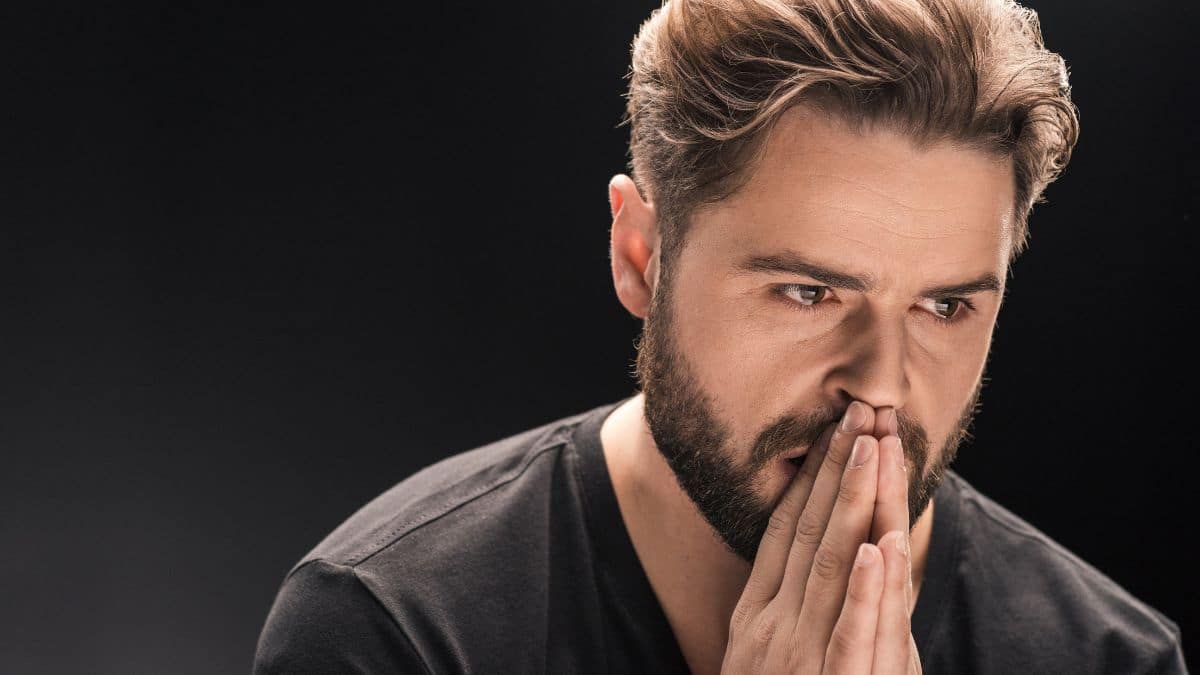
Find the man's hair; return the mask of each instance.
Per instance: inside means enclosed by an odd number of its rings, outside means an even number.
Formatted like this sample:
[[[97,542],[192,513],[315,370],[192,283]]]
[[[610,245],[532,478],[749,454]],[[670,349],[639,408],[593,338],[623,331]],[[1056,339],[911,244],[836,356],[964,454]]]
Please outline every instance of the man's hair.
[[[1037,13],[1010,0],[666,0],[642,25],[633,42],[626,111],[622,124],[630,123],[629,170],[642,195],[655,205],[662,242],[661,263],[665,269],[682,247],[690,217],[697,208],[731,196],[748,181],[766,146],[764,141],[782,112],[800,102],[850,125],[855,130],[878,126],[906,135],[918,149],[942,141],[1013,159],[1015,202],[1010,263],[1027,247],[1029,211],[1067,164],[1079,133],[1078,112],[1071,100],[1067,66],[1060,56],[1044,48]]]

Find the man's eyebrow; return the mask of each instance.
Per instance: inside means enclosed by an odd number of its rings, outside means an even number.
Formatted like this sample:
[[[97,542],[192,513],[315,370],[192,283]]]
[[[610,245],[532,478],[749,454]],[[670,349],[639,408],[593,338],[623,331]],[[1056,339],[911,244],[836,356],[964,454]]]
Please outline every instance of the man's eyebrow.
[[[877,276],[870,274],[856,275],[836,270],[810,261],[793,251],[786,250],[780,253],[750,255],[737,262],[734,267],[734,276],[755,273],[784,273],[805,275],[833,288],[845,289],[860,292],[873,292],[878,284]],[[922,290],[921,297],[942,297],[987,292],[1000,293],[1001,282],[994,273],[987,273],[977,278],[963,282],[929,287]]]

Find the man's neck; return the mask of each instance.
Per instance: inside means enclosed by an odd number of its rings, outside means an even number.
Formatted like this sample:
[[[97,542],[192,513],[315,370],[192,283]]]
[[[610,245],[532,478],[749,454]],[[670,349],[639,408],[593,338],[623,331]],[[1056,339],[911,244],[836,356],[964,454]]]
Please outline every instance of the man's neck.
[[[644,395],[638,394],[611,412],[601,427],[601,441],[621,514],[640,561],[693,674],[719,673],[725,649],[729,621],[752,567],[725,546],[677,482],[672,470],[656,448],[643,414]],[[932,529],[932,502],[911,533],[914,593],[913,608],[920,588]]]

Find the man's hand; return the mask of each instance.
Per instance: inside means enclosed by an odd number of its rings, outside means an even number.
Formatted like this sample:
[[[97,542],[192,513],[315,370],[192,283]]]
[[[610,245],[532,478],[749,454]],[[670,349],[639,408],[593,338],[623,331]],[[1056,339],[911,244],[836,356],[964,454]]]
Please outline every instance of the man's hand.
[[[893,410],[888,409],[879,419],[871,406],[855,400],[840,423],[825,430],[777,506],[757,552],[756,561],[732,617],[722,673],[834,673],[915,675],[922,672],[909,622],[912,592],[907,497],[908,483]],[[871,433],[885,433],[879,441]]]

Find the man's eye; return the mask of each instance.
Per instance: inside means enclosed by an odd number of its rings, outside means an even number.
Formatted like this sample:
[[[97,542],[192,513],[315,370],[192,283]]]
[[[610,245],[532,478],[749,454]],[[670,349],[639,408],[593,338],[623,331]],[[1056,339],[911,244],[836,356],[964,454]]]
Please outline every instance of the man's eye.
[[[929,314],[938,322],[945,325],[956,324],[966,320],[976,309],[974,305],[969,299],[954,297],[937,299],[932,300],[933,310]]]
[[[798,284],[786,284],[778,287],[778,292],[788,300],[788,304],[799,311],[809,312],[818,310],[827,296],[831,289],[826,286]],[[937,322],[944,325],[956,324],[966,319],[969,314],[975,310],[974,304],[968,299],[955,297],[932,299],[932,310],[926,313]]]
[[[781,287],[781,292],[788,297],[792,298],[802,307],[806,308],[820,303],[827,294],[829,288],[825,286],[816,286],[796,284],[788,284]]]

